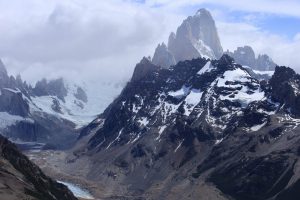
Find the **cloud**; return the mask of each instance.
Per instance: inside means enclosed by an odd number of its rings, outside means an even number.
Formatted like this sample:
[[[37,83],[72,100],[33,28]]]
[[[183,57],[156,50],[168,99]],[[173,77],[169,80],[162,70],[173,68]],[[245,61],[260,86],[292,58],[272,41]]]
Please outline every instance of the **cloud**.
[[[153,6],[158,5],[162,7],[166,7],[175,9],[179,9],[183,7],[190,6],[195,6],[203,4],[207,4],[225,7],[228,10],[232,10],[252,12],[260,12],[274,14],[278,14],[297,17],[300,17],[300,2],[297,0],[245,0],[241,1],[231,0],[175,0],[177,1],[171,0],[146,0],[146,5]]]
[[[73,78],[76,73],[78,78],[87,78],[109,79],[113,81],[126,78],[130,76],[135,65],[142,57],[152,54],[157,43],[166,38],[170,28],[175,25],[180,17],[161,12],[161,10],[151,9],[144,5],[128,3],[120,0],[102,1],[89,0],[85,1],[73,0],[67,0],[63,1],[57,0],[46,1],[29,0],[20,7],[18,0],[6,1],[0,1],[0,12],[3,13],[0,18],[0,23],[5,25],[0,29],[1,33],[0,42],[0,55],[8,67],[8,71],[13,74],[21,73],[24,78],[33,82],[45,76],[50,77],[61,76],[65,76]]]
[[[203,4],[209,4],[213,14],[216,19],[222,43],[225,49],[234,50],[237,46],[252,45],[257,53],[269,53],[276,62],[300,69],[300,63],[295,56],[300,49],[299,34],[290,39],[266,31],[256,26],[251,22],[260,20],[257,16],[257,12],[300,17],[300,2],[291,0],[282,1],[276,0],[255,0],[238,2],[234,0],[148,0],[144,1],[120,0],[99,1],[95,0],[51,0],[47,1],[33,0],[0,0],[0,30],[1,34],[0,41],[0,56],[8,68],[9,73],[14,74],[20,73],[26,80],[33,83],[43,77],[52,78],[63,76],[70,79],[89,80],[98,80],[100,85],[103,82],[123,82],[130,77],[136,63],[144,56],[153,55],[155,48],[159,42],[166,41],[169,33],[176,30],[176,28],[187,15],[192,15],[191,10],[187,13],[185,7],[192,7],[193,12]],[[236,23],[229,17],[231,10],[248,11],[243,18],[244,22]]]

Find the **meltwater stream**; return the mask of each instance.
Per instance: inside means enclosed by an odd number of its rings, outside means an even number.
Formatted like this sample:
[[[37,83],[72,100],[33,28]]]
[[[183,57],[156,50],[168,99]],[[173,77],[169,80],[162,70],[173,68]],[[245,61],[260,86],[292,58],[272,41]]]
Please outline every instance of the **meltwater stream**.
[[[56,181],[58,182],[62,184],[63,184],[68,187],[69,190],[73,193],[75,197],[86,199],[94,199],[94,197],[86,190],[85,190],[74,184],[62,181]]]

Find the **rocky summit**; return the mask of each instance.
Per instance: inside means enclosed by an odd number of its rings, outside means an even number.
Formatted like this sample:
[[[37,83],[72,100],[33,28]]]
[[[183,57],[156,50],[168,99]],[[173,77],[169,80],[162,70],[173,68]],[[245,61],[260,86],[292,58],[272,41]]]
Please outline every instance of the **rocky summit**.
[[[177,62],[191,59],[201,57],[212,58],[210,59],[220,58],[223,52],[214,19],[212,17],[209,11],[205,9],[199,9],[194,16],[190,16],[186,19],[183,22],[178,28],[176,33],[171,33],[169,37],[168,44],[168,48],[164,43],[158,46],[153,57],[152,61],[154,64],[165,68],[177,63]]]

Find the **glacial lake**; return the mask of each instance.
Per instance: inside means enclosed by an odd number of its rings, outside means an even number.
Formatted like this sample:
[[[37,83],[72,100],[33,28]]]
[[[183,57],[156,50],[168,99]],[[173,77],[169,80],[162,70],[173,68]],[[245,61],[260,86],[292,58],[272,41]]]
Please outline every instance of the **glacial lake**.
[[[73,193],[75,197],[86,199],[94,199],[94,197],[86,190],[81,188],[77,185],[67,182],[61,181],[56,181],[68,187],[71,192]]]

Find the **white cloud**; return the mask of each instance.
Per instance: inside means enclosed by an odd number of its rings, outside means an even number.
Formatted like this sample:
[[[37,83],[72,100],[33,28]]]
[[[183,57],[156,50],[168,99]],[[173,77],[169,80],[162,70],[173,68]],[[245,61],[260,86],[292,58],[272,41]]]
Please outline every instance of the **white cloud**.
[[[112,0],[107,1],[89,0],[51,0],[47,1],[33,0],[22,1],[18,0],[0,0],[0,30],[1,34],[0,41],[0,57],[4,59],[10,73],[15,74],[21,73],[25,79],[34,82],[44,77],[51,78],[62,76],[85,80],[89,79],[105,81],[122,81],[129,78],[136,63],[144,56],[152,55],[156,46],[159,42],[166,41],[170,31],[175,31],[177,27],[185,17],[182,10],[187,6],[196,6],[202,3],[208,3],[234,10],[250,11],[270,13],[300,17],[300,2],[292,0],[281,1],[277,0],[253,0],[249,1],[221,0],[147,0],[146,4],[132,3],[132,1]],[[257,52],[270,54],[276,62],[294,67],[300,70],[300,63],[295,56],[300,49],[299,35],[295,36],[294,40],[289,40],[283,37],[266,32],[255,26],[248,24],[249,21],[258,20],[254,15],[245,16],[245,23],[231,23],[222,9],[212,9],[213,14],[216,18],[217,24],[224,49],[232,50],[238,46],[251,45]]]
[[[146,0],[146,3],[150,6],[159,5],[165,7],[173,8],[173,9],[177,8],[177,9],[182,7],[199,5],[204,3],[214,5],[226,7],[226,9],[233,10],[244,11],[257,12],[261,12],[273,14],[278,14],[291,16],[300,17],[300,1],[296,0],[243,0],[239,1],[235,0],[175,0],[177,1],[171,0]]]
[[[1,14],[0,21],[3,25],[0,29],[1,34],[0,41],[0,57],[3,58],[9,72],[13,74],[21,73],[24,78],[33,82],[45,76],[49,77],[62,76],[73,77],[77,73],[79,77],[86,78],[110,79],[114,81],[126,78],[130,76],[135,65],[142,57],[152,54],[158,42],[166,38],[170,30],[178,24],[182,17],[159,11],[140,4],[133,4],[119,0],[102,1],[88,0],[83,1],[77,0],[64,0],[66,1],[55,0],[47,1],[29,0],[25,2],[16,0],[6,1],[0,0],[0,10]]]

